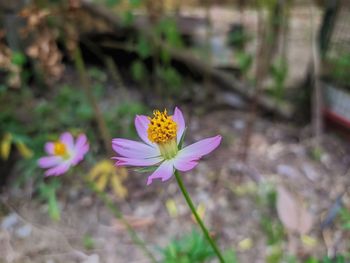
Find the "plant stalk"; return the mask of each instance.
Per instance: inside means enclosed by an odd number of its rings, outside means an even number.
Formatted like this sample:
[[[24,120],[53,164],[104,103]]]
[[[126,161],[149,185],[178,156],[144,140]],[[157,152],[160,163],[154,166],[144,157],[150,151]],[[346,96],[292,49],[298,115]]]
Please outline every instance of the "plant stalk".
[[[80,48],[77,46],[74,51],[73,56],[76,68],[79,74],[81,84],[88,100],[93,109],[98,128],[105,146],[106,150],[111,157],[113,153],[111,147],[111,143],[112,139],[106,123],[96,100],[91,89],[91,88],[87,74],[84,61],[81,52]]]
[[[185,199],[192,212],[201,228],[202,231],[208,241],[212,247],[218,258],[221,263],[225,263],[225,261],[216,243],[211,237],[208,230],[207,229],[204,224],[197,212],[195,207],[189,194],[185,187],[181,177],[178,171],[176,170],[174,174],[178,184]]]

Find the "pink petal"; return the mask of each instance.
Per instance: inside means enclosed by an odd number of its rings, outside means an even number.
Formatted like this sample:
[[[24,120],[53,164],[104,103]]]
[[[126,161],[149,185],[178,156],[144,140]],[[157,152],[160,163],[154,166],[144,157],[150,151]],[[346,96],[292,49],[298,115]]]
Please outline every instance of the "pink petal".
[[[185,121],[183,115],[181,111],[178,107],[175,107],[173,118],[173,122],[174,121],[176,122],[178,127],[177,132],[177,143],[179,143],[185,130]]]
[[[47,157],[43,157],[38,160],[38,163],[39,167],[44,168],[49,168],[55,166],[59,164],[63,161],[62,158],[63,157],[55,156],[49,156]]]
[[[74,140],[72,134],[68,132],[63,133],[60,137],[60,141],[64,144],[65,144],[68,149],[66,149],[70,152],[72,152],[74,149]]]
[[[47,142],[44,147],[45,150],[48,154],[53,155],[54,153],[54,143],[52,142]]]
[[[145,159],[136,159],[124,157],[115,157],[111,158],[117,160],[116,165],[117,166],[151,166],[155,165],[159,163],[164,160],[160,157],[151,158]]]
[[[45,172],[45,176],[56,176],[61,175],[68,171],[70,167],[70,162],[66,162],[68,161],[62,163],[57,166],[50,169]]]
[[[76,143],[74,147],[74,151],[73,151],[69,154],[73,155],[71,157],[71,162],[74,166],[75,165],[81,161],[82,161],[85,155],[89,150],[89,145],[87,141],[87,138],[85,134],[80,134],[77,139]]]
[[[218,134],[217,136],[204,139],[199,141],[180,150],[178,154],[178,158],[190,161],[193,160],[197,160],[203,156],[210,153],[211,152],[218,147],[221,141],[222,137]]]
[[[87,138],[85,134],[80,134],[77,139],[76,141],[75,148],[78,149],[82,147],[86,144],[88,143],[87,140]]]
[[[125,139],[117,138],[112,140],[112,146],[113,150],[122,156],[125,157],[136,159],[142,159],[151,158],[155,157],[160,156],[159,148],[155,145],[154,147],[147,144],[135,141]]]
[[[148,177],[147,181],[147,185],[150,185],[154,179],[162,179],[163,182],[171,178],[173,174],[174,170],[173,165],[173,161],[171,160],[166,160],[159,166],[153,174]]]
[[[77,164],[84,159],[84,157],[89,150],[89,144],[86,144],[84,145],[79,148],[76,147],[75,151],[74,156],[71,160],[72,165],[76,165]]]
[[[185,158],[176,158],[174,161],[174,167],[178,170],[183,171],[183,172],[191,170],[196,166],[197,166],[198,162],[199,161],[193,160],[188,160]]]
[[[147,116],[141,115],[137,115],[135,118],[135,127],[138,134],[141,139],[146,143],[150,145],[154,145],[148,138],[148,131],[147,133],[148,127],[150,122]]]

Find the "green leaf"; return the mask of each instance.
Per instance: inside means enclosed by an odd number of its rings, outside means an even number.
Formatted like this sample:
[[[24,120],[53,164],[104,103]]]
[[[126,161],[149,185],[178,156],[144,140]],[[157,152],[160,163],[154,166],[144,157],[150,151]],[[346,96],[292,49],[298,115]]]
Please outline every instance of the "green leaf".
[[[142,1],[143,0],[129,0],[130,5],[133,7],[139,7],[141,5]]]
[[[60,182],[55,178],[48,183],[49,184],[41,183],[38,188],[40,197],[47,202],[48,206],[48,213],[51,219],[55,221],[61,220],[60,219],[60,212],[56,196],[56,191],[59,186],[60,188]]]
[[[88,70],[88,73],[92,80],[94,80],[100,82],[106,82],[107,78],[107,74],[103,71],[100,69],[96,67],[93,67]]]
[[[314,147],[311,152],[311,156],[314,160],[319,161],[321,160],[323,153],[323,149],[320,147]]]
[[[132,74],[133,78],[137,81],[141,81],[145,78],[146,74],[146,69],[142,61],[138,60],[134,62],[133,63],[131,67]]]
[[[142,59],[146,59],[147,58],[151,55],[152,51],[150,44],[145,37],[141,36],[138,40],[136,47],[138,53]]]
[[[132,12],[130,11],[125,11],[127,12],[123,13],[122,18],[122,24],[125,26],[130,26],[134,21],[134,16]]]
[[[249,69],[250,69],[252,65],[253,59],[252,55],[249,54],[244,52],[237,52],[236,55],[236,57],[239,69],[241,70],[243,74],[246,74]]]
[[[92,120],[94,115],[93,112],[93,111],[90,105],[86,103],[83,103],[79,105],[76,110],[76,115],[79,119],[86,120]]]
[[[180,87],[182,86],[182,78],[180,74],[179,74],[177,70],[169,66],[170,67],[162,67],[158,68],[158,72],[159,76],[164,82],[165,84],[168,88],[171,93],[176,94],[176,92],[178,92]]]
[[[85,234],[87,235],[84,235],[83,240],[83,244],[85,248],[85,249],[90,250],[94,248],[95,246],[95,242],[93,238],[89,235]]]
[[[178,240],[174,240],[166,247],[160,250],[163,254],[163,258],[162,262],[169,263],[200,263],[208,261],[213,258],[215,254],[212,248],[202,234],[196,231],[192,231],[192,233],[186,235]]]
[[[58,205],[58,203],[56,197],[56,191],[53,189],[51,189],[48,200],[48,212],[51,219],[55,221],[59,221],[60,219],[60,211]]]
[[[106,0],[106,4],[108,7],[112,7],[116,5],[120,4],[121,0]]]
[[[167,18],[160,21],[158,27],[158,34],[159,34],[165,38],[166,42],[170,45],[174,47],[180,48],[183,47],[183,43],[180,32],[178,29],[177,25],[175,20]]]
[[[235,251],[231,249],[224,251],[223,257],[224,257],[225,262],[236,263],[238,263],[238,261]]]
[[[8,87],[6,85],[2,84],[0,84],[0,95],[1,95],[5,94],[8,89]]]
[[[153,172],[159,167],[157,166],[150,166],[148,167],[137,168],[133,170],[136,172],[141,173],[148,173]]]
[[[171,59],[170,53],[167,50],[163,48],[163,49],[160,50],[160,57],[162,62],[166,64],[169,64]]]
[[[12,63],[19,66],[23,66],[26,62],[26,57],[23,53],[19,52],[14,52],[12,55],[11,59]]]

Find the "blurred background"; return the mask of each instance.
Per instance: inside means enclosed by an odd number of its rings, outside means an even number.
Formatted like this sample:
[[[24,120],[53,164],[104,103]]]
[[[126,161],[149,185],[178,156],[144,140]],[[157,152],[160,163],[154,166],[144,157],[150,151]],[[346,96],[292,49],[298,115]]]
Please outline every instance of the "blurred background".
[[[189,144],[202,138],[222,134],[223,142],[219,149],[183,177],[204,220],[222,247],[231,251],[231,262],[350,262],[350,191],[350,1],[343,0],[106,0],[0,0],[0,262],[151,262],[132,242],[123,224],[84,182],[92,182],[122,211],[129,224],[136,229],[160,262],[214,262],[212,249],[196,231],[196,225],[173,179],[165,183],[157,182],[146,188],[147,175],[124,169],[116,169],[110,159],[114,154],[111,148],[111,139],[118,137],[138,140],[133,121],[136,114],[152,115],[153,109],[166,109],[172,113],[175,106],[181,107],[188,127],[185,142]],[[44,178],[44,171],[37,166],[37,159],[44,155],[44,142],[56,140],[64,130],[73,134],[86,133],[90,142],[90,152],[81,164],[62,177]]]

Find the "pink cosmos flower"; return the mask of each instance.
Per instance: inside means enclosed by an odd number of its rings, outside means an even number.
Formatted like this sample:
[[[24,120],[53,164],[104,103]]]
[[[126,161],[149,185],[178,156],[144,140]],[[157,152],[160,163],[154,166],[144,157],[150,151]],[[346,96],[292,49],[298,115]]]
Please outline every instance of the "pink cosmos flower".
[[[47,152],[48,156],[40,158],[38,161],[38,164],[41,168],[48,169],[45,173],[46,176],[56,176],[61,175],[68,171],[71,166],[74,166],[79,163],[83,159],[85,155],[89,150],[89,144],[87,138],[85,134],[80,134],[75,143],[71,133],[66,132],[61,135],[59,140],[55,142],[47,142],[45,145],[45,151]]]
[[[163,113],[155,109],[152,118],[138,114],[135,119],[135,126],[138,134],[143,142],[139,142],[126,139],[118,138],[112,140],[112,146],[115,152],[121,156],[114,157],[117,166],[135,166],[139,167],[156,166],[157,168],[148,178],[147,185],[150,185],[154,179],[159,179],[165,181],[171,178],[175,169],[182,171],[188,171],[194,168],[198,163],[201,157],[208,154],[218,147],[221,141],[222,137],[219,135],[201,140],[193,144],[183,148],[181,146],[186,126],[182,112],[176,107],[173,115],[168,117],[166,109]]]

